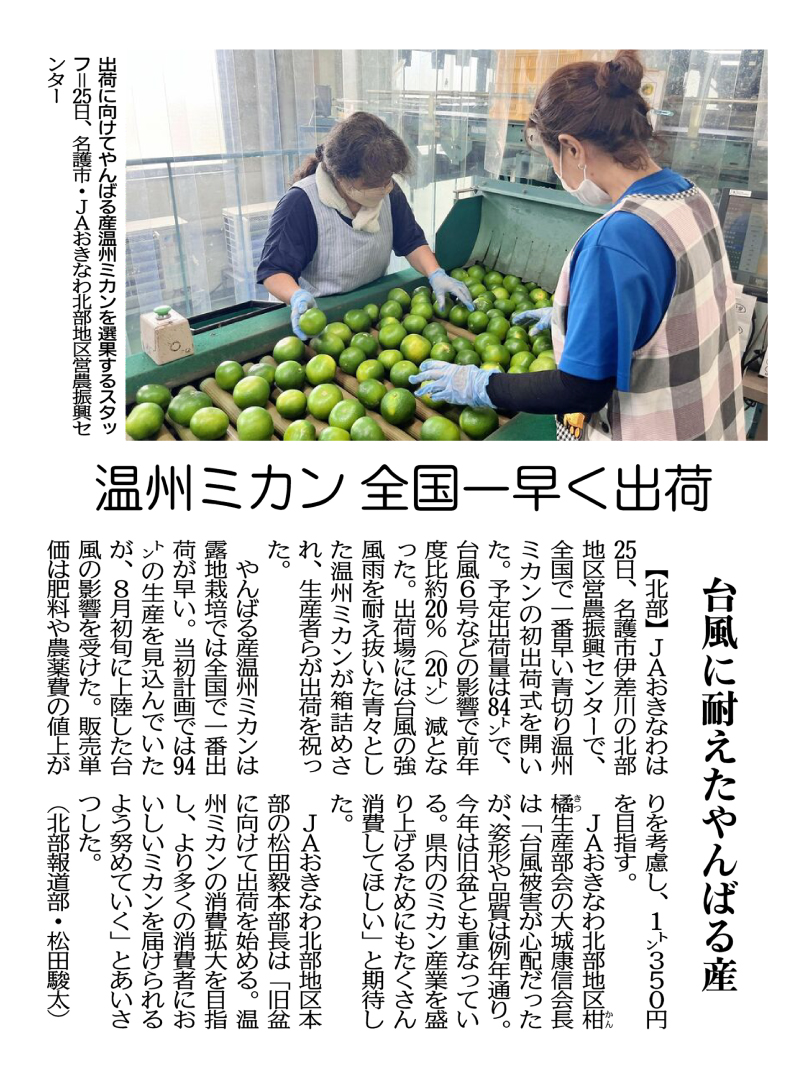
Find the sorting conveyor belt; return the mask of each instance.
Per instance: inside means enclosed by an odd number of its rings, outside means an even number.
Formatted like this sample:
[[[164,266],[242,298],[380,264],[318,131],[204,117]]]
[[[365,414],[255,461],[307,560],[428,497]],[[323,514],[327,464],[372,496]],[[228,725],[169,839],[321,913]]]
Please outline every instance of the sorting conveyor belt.
[[[477,262],[501,272],[534,281],[550,291],[554,290],[565,257],[579,236],[601,212],[587,207],[563,191],[476,177],[470,188],[472,196],[458,197],[436,236],[437,259],[447,270]],[[203,385],[222,361],[234,360],[242,364],[265,360],[278,340],[291,333],[290,310],[284,306],[242,318],[232,318],[223,311],[205,316],[202,330],[194,335],[195,353],[166,365],[156,365],[143,351],[127,358],[126,401],[132,403],[139,387],[155,382],[174,389],[188,384]],[[362,308],[371,302],[381,306],[389,290],[397,286],[409,290],[424,282],[413,269],[408,269],[381,278],[352,292],[317,299],[329,322],[341,319],[348,310]],[[501,419],[501,427],[488,438],[500,440],[554,440],[555,426],[553,417],[519,414],[511,420]],[[417,438],[418,427],[412,423],[408,430],[392,429],[391,439],[399,441]],[[337,371],[337,382],[347,396],[355,394],[344,373]],[[416,421],[434,414],[419,404]],[[449,335],[468,334],[445,321]],[[230,395],[219,408],[235,407]],[[187,439],[186,434],[172,430],[176,438]],[[225,437],[235,440],[235,428]]]

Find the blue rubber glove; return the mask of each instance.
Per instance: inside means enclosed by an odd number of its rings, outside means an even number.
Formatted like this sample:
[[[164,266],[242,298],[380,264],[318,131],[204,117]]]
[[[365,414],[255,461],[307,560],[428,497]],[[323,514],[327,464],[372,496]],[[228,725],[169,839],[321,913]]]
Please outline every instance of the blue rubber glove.
[[[487,385],[490,377],[501,370],[487,370],[471,365],[461,365],[429,359],[421,363],[419,373],[412,375],[409,379],[410,384],[421,384],[433,381],[425,387],[420,387],[415,393],[418,398],[427,395],[434,401],[444,401],[458,405],[495,408],[487,393]]]
[[[552,307],[535,309],[523,311],[515,314],[511,317],[513,325],[532,323],[534,326],[531,334],[535,335],[550,329],[553,311]]]
[[[447,275],[443,269],[439,268],[428,277],[432,290],[440,312],[444,311],[447,294],[453,295],[457,301],[461,301],[470,311],[474,311],[475,307],[470,293],[466,284]]]
[[[316,302],[313,296],[307,291],[303,289],[298,289],[292,295],[290,300],[291,310],[291,322],[293,333],[303,341],[307,341],[309,337],[299,328],[299,318],[309,309],[316,306]]]

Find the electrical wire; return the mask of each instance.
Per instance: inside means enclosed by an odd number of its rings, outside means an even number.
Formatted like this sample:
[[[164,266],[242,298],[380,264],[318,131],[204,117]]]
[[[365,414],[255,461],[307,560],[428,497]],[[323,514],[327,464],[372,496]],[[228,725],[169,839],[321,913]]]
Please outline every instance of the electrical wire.
[[[758,361],[762,359],[767,348],[767,340],[768,314],[755,337],[750,340],[746,349],[742,357],[742,374]],[[763,346],[756,347],[763,334],[764,339]],[[748,361],[748,356],[753,349],[754,351],[753,355]]]

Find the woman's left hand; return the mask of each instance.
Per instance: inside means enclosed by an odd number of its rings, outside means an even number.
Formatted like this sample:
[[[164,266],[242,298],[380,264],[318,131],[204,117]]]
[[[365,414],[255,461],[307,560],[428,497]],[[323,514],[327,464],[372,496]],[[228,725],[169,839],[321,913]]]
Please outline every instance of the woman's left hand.
[[[415,393],[417,397],[429,396],[433,401],[443,401],[459,405],[473,407],[494,407],[487,393],[488,380],[499,370],[486,370],[470,365],[459,365],[437,360],[427,359],[421,363],[418,373],[409,377],[409,383],[413,385],[422,384]]]
[[[453,295],[456,301],[460,301],[472,312],[475,308],[471,295],[465,283],[448,276],[442,268],[438,268],[428,278],[440,312],[444,311],[447,294]]]

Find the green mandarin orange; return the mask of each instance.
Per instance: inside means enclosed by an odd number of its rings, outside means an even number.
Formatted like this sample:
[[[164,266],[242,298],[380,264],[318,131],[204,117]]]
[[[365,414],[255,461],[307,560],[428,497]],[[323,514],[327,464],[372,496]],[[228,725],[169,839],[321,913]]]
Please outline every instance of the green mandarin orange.
[[[357,392],[357,399],[368,409],[375,409],[379,408],[381,400],[387,391],[385,384],[380,380],[370,378],[360,382]]]
[[[237,419],[236,426],[239,439],[243,441],[261,441],[268,440],[272,437],[274,430],[274,423],[271,414],[264,408],[260,406],[252,406],[243,410]]]
[[[387,374],[393,366],[404,359],[402,352],[396,349],[381,351],[378,356],[378,360],[382,365]]]
[[[366,359],[358,368],[356,375],[357,380],[361,383],[369,379],[383,379],[386,373],[385,367],[379,359]]]
[[[368,416],[364,416],[357,419],[351,427],[350,432],[351,439],[355,441],[380,441],[385,440],[385,436],[382,430],[375,420]]]
[[[434,322],[427,325],[422,334],[431,344],[443,340],[447,340],[448,336],[446,330],[442,324],[438,322]]]
[[[321,354],[326,355],[336,359],[343,353],[346,348],[346,344],[340,336],[335,334],[327,335],[323,335],[312,338],[309,344],[317,355]]]
[[[497,429],[499,425],[498,415],[494,409],[487,407],[474,408],[465,406],[459,417],[459,425],[461,429],[470,439],[477,440],[483,439]]]
[[[308,382],[313,385],[324,384],[334,380],[336,373],[336,362],[330,355],[324,354],[320,354],[309,360],[305,367],[305,377]]]
[[[497,363],[506,368],[510,365],[511,356],[508,349],[503,344],[491,344],[484,348],[483,355],[484,361],[488,362]]]
[[[338,385],[330,383],[321,383],[314,387],[307,397],[307,408],[309,413],[318,420],[327,421],[334,407],[343,400],[343,394]]]
[[[528,331],[524,325],[516,325],[512,324],[507,333],[506,340],[517,338],[526,341],[528,337]]]
[[[458,353],[449,341],[442,341],[434,344],[430,352],[430,359],[435,360],[453,363]]]
[[[334,322],[327,325],[321,334],[326,337],[335,336],[339,337],[344,342],[345,346],[349,345],[352,339],[353,332],[347,324],[343,322]]]
[[[399,320],[404,314],[403,306],[399,302],[392,300],[387,300],[380,308],[380,313],[381,317],[392,316]]]
[[[292,389],[281,392],[275,402],[276,409],[281,416],[287,419],[292,420],[300,417],[306,412],[307,402],[307,398],[303,391],[296,389]]]
[[[486,312],[477,309],[469,314],[467,323],[469,331],[477,335],[486,330],[488,324],[489,318]]]
[[[467,337],[456,336],[447,340],[457,352],[463,349],[473,349],[473,340]]]
[[[396,387],[408,388],[410,377],[416,375],[418,371],[418,367],[411,361],[404,360],[395,364],[391,369],[389,374],[389,378],[392,384]]]
[[[479,366],[481,363],[481,358],[474,350],[468,349],[462,349],[456,354],[455,363],[461,365],[474,365]]]
[[[381,347],[385,349],[397,349],[407,334],[401,323],[390,323],[380,329],[378,338]]]
[[[511,327],[510,323],[505,317],[499,316],[491,316],[489,322],[487,329],[489,333],[497,335],[501,341],[505,339],[508,331]]]
[[[383,418],[392,425],[402,427],[413,421],[416,405],[415,397],[407,388],[393,388],[385,394],[380,403],[380,411]]]
[[[343,319],[348,328],[354,333],[366,332],[371,326],[371,319],[368,313],[362,309],[356,309],[346,312]]]
[[[366,414],[365,406],[359,401],[355,399],[341,399],[332,409],[327,419],[330,426],[340,428],[349,432],[354,422]]]
[[[327,318],[323,311],[318,308],[313,307],[302,314],[299,319],[299,327],[308,337],[313,337],[319,334],[325,329],[327,322]]]
[[[312,442],[316,440],[316,430],[313,424],[306,420],[294,420],[287,428],[284,434],[283,438],[285,442],[302,441]]]
[[[190,431],[200,440],[216,440],[222,438],[228,430],[229,424],[228,416],[221,409],[212,406],[197,410],[190,420],[189,427]]]
[[[269,384],[263,377],[246,375],[235,386],[233,390],[233,399],[236,406],[243,410],[253,406],[263,407],[269,399],[271,389]]]
[[[299,361],[305,354],[305,343],[297,337],[293,335],[282,338],[276,343],[273,349],[273,357],[276,362],[279,363],[289,360]]]
[[[355,375],[360,364],[367,359],[363,350],[354,345],[345,349],[338,359],[338,366],[344,372],[350,375]],[[377,349],[377,340],[376,342],[376,351]]]
[[[411,297],[408,292],[401,288],[393,288],[389,292],[387,297],[389,301],[397,302],[403,310],[408,310],[411,304]]]
[[[424,300],[412,302],[411,310],[411,314],[423,318],[426,322],[430,322],[434,315],[434,310],[431,303]],[[419,331],[423,329],[416,329]]]
[[[305,383],[305,369],[301,364],[295,361],[285,361],[278,366],[275,372],[275,385],[283,391],[301,388]]]
[[[184,427],[189,427],[191,418],[199,409],[214,406],[211,398],[203,392],[194,391],[186,393],[179,393],[172,401],[168,409],[168,415],[172,421]]]
[[[454,441],[460,439],[460,431],[458,426],[447,418],[437,414],[426,419],[420,430],[420,440],[425,441]]]
[[[402,325],[408,333],[413,334],[421,333],[424,329],[427,322],[424,317],[412,313],[407,315],[403,318]]]
[[[501,340],[499,336],[487,331],[478,335],[474,341],[474,347],[477,353],[482,355],[484,350],[487,346],[499,344]]]
[[[265,380],[270,386],[274,383],[276,367],[267,363],[252,365],[246,375],[253,376],[258,376]]]
[[[154,402],[144,401],[135,405],[127,416],[125,425],[127,434],[134,440],[143,440],[152,437],[161,429],[164,419],[164,412],[161,406]]]
[[[168,408],[172,398],[170,390],[164,385],[160,384],[147,384],[139,388],[136,393],[135,399],[136,403],[156,403],[165,413]]]
[[[373,357],[377,355],[379,348],[379,344],[377,338],[370,333],[366,332],[361,332],[354,335],[351,341],[351,348],[356,347],[361,350],[366,357]]]
[[[444,400],[434,400],[427,394],[419,396],[421,402],[429,408],[437,411],[445,409],[449,404]],[[430,388],[436,381],[428,380],[430,381],[425,381],[419,386],[422,388]]]
[[[400,350],[404,358],[413,362],[418,365],[432,353],[432,346],[430,341],[420,334],[412,333],[404,338],[400,344]]]
[[[507,337],[505,341],[505,345],[510,354],[513,355],[517,353],[530,350],[527,340],[522,340],[515,337],[510,339]]]
[[[350,441],[351,437],[348,431],[338,426],[326,426],[317,433],[317,440],[322,442],[335,441]]]
[[[233,361],[224,361],[217,366],[214,374],[216,382],[223,390],[231,391],[238,381],[244,377],[244,370],[240,363]]]

